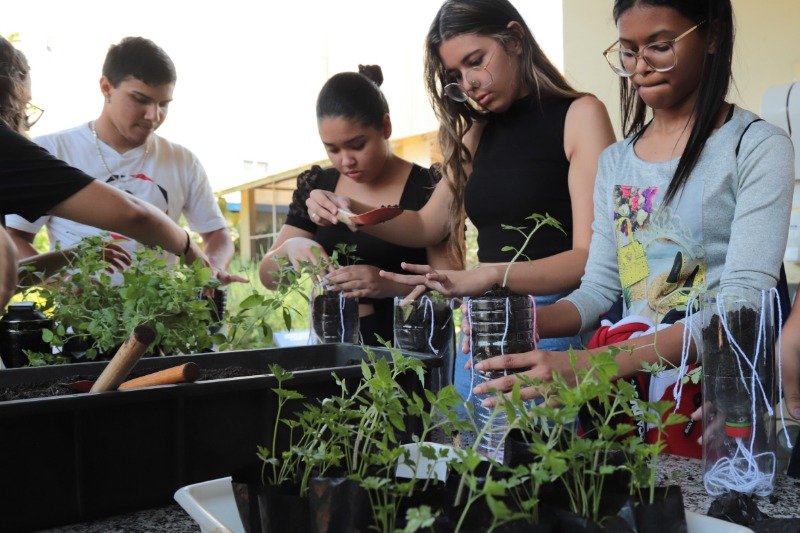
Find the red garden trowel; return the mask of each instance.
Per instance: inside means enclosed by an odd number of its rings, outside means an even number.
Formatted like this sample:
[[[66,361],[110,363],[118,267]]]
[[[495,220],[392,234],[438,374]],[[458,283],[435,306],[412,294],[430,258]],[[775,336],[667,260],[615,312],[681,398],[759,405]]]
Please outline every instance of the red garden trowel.
[[[352,231],[356,231],[357,226],[372,225],[388,221],[400,215],[405,210],[399,206],[384,206],[359,214],[355,214],[345,209],[338,208],[337,218],[349,227]]]

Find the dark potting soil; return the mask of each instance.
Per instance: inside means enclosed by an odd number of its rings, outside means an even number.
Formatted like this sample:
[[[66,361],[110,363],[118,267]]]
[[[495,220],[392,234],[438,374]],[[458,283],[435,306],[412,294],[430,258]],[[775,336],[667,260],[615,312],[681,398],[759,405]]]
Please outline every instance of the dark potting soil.
[[[513,293],[506,287],[495,285],[488,291],[470,302],[470,343],[474,360],[481,361],[499,355],[527,352],[534,348],[534,334],[533,330],[534,314],[528,296]],[[502,376],[503,372],[489,372],[486,377],[493,378]]]
[[[751,496],[735,492],[730,492],[713,500],[707,514],[712,517],[731,522],[748,527],[759,533],[773,533],[796,532],[800,531],[800,519],[794,518],[783,519],[777,518],[771,518],[760,510]]]
[[[354,298],[344,298],[344,307],[340,307],[340,293],[327,291],[314,298],[312,305],[313,327],[315,333],[321,342],[358,342],[359,333],[358,328],[358,300]],[[344,333],[342,336],[342,321],[344,319]]]
[[[704,388],[705,401],[713,403],[719,415],[724,416],[726,423],[747,424],[752,423],[752,419],[749,388],[753,371],[749,366],[740,361],[736,354],[739,350],[731,346],[720,316],[715,314],[702,331]],[[752,363],[754,355],[757,357],[756,376],[767,392],[773,390],[773,377],[774,345],[761,339],[760,353],[756,354],[759,332],[759,313],[754,308],[744,307],[726,313],[727,328],[733,335],[739,347]],[[762,431],[757,431],[759,440],[766,438]],[[759,402],[756,409],[762,409],[763,405]]]
[[[444,303],[433,303],[433,334],[431,335],[431,325],[430,306],[415,303],[406,317],[403,309],[396,309],[394,323],[395,340],[402,349],[424,353],[431,353],[431,345],[437,353],[443,349],[450,338],[454,333],[452,322],[452,310]]]
[[[729,342],[720,316],[716,314],[711,317],[710,323],[702,331],[702,338],[705,351],[703,358],[703,364],[708,369],[715,369],[714,374],[720,377],[739,377],[739,368],[733,356],[733,351]],[[727,313],[727,327],[733,334],[742,351],[749,355],[754,353],[757,340],[759,321],[758,313],[753,309],[745,307]],[[766,348],[771,355],[771,344],[767,343]]]
[[[69,388],[65,385],[82,380],[94,380],[99,376],[75,374],[55,381],[17,384],[13,386],[0,388],[0,401],[6,401],[83,394]],[[198,381],[203,381],[256,375],[263,374],[263,372],[241,367],[228,367],[219,369],[202,369]],[[150,373],[136,370],[129,375],[128,380]]]

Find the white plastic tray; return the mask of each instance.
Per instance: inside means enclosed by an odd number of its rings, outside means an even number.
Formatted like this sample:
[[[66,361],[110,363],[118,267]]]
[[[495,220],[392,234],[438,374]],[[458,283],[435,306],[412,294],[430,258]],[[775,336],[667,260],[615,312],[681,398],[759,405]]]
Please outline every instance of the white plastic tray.
[[[202,533],[244,533],[244,529],[238,514],[233,494],[230,477],[226,477],[183,487],[176,492],[174,498],[199,525]],[[751,529],[686,510],[687,528],[688,533],[752,533]]]
[[[202,533],[244,533],[244,528],[238,513],[231,483],[231,476],[182,487],[176,491],[174,498],[183,508],[199,525]]]

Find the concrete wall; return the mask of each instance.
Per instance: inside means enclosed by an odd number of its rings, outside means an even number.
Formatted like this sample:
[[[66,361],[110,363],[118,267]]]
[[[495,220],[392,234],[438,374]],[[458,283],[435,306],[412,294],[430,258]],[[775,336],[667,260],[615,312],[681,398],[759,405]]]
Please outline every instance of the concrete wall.
[[[789,82],[800,77],[800,0],[733,0],[737,34],[734,55],[734,83],[728,99],[758,114],[762,95],[769,86]],[[568,78],[578,89],[594,93],[605,103],[619,136],[619,119],[618,79],[607,66],[601,52],[618,37],[611,14],[613,2],[609,0],[563,0],[564,18],[564,69]]]

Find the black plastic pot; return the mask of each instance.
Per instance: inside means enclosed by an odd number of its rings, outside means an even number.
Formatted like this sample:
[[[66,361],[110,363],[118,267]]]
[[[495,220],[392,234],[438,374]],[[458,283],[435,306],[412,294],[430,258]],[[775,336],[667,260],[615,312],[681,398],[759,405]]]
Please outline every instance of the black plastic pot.
[[[318,477],[309,479],[309,510],[312,527],[316,533],[348,533],[368,530],[372,522],[372,511],[370,503],[369,494],[356,482],[343,477]]]
[[[52,319],[48,318],[37,309],[34,302],[20,302],[9,305],[7,313],[0,320],[0,355],[6,368],[15,368],[28,366],[28,358],[23,351],[27,350],[38,353],[50,353],[51,349],[50,345],[42,339],[42,332],[46,329],[52,329],[53,325]]]
[[[656,487],[654,501],[651,503],[642,501],[638,502],[635,508],[635,519],[636,527],[639,532],[670,533],[685,533],[687,529],[684,504],[680,487],[675,485],[663,487]]]
[[[325,291],[312,297],[311,311],[312,327],[316,338],[319,343],[359,343],[359,329],[358,298],[345,298],[338,292]]]
[[[232,474],[232,485],[234,497],[241,521],[247,533],[282,533],[288,531],[299,533],[311,533],[313,530],[310,523],[309,506],[309,496],[299,496],[300,486],[294,483],[286,483],[279,485],[264,485],[260,478],[260,468],[256,466]]]

